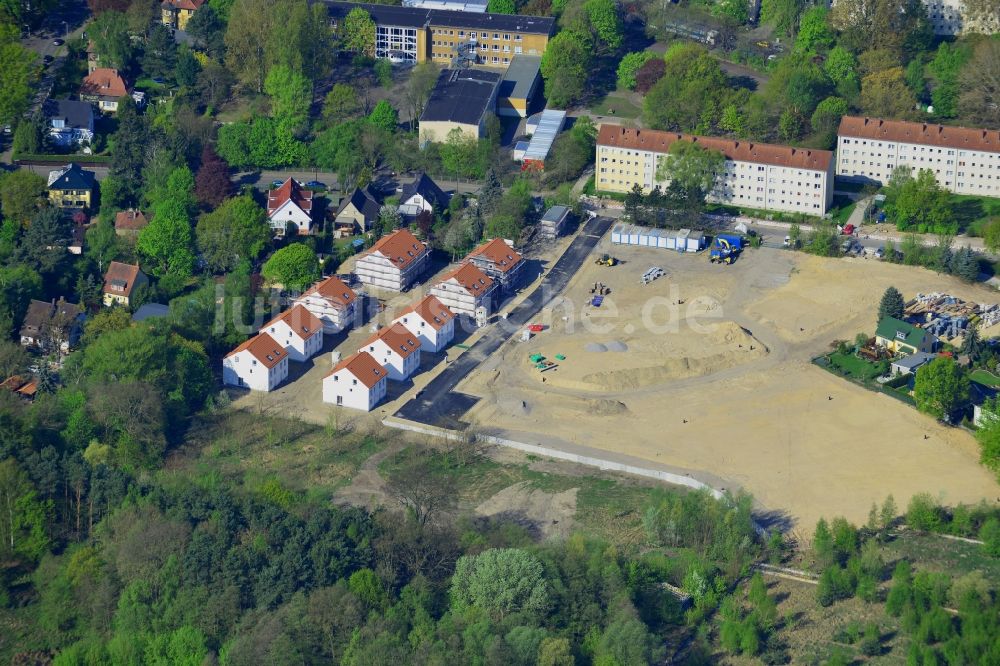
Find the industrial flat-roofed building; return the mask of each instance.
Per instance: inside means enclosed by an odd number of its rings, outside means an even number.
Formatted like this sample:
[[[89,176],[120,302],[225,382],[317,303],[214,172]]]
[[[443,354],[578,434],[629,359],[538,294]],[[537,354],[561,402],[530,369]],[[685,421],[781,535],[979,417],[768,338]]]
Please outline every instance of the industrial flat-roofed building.
[[[498,115],[516,117],[527,117],[531,110],[532,103],[541,87],[540,66],[541,56],[515,55],[503,76],[498,93],[497,110]]]
[[[445,9],[353,3],[326,0],[332,22],[336,24],[354,8],[359,7],[368,12],[376,25],[376,56],[400,63],[433,61],[443,66],[461,62],[471,65],[480,65],[504,68],[508,66],[515,55],[542,55],[555,28],[555,18],[547,17],[495,14],[476,11],[457,11]]]
[[[740,140],[732,140],[602,124],[599,130],[596,149],[596,189],[604,191],[627,193],[638,183],[646,193],[658,185],[664,189],[670,181],[657,178],[657,169],[672,144],[679,141],[689,141],[723,154],[725,171],[717,175],[716,185],[706,198],[710,201],[755,209],[797,213],[819,216],[825,214],[832,201],[834,158],[832,151],[798,148]]]
[[[839,125],[836,175],[846,179],[886,184],[896,166],[910,166],[915,177],[920,170],[930,170],[941,187],[958,194],[1000,197],[1000,131],[914,122],[845,116]]]
[[[499,73],[482,70],[464,69],[446,69],[441,72],[419,120],[419,139],[422,146],[427,142],[445,142],[453,130],[458,129],[464,137],[478,139],[485,135],[487,119],[495,113],[500,77]]]
[[[478,13],[486,13],[488,5],[488,0],[403,0],[402,7],[456,11],[462,11]]]

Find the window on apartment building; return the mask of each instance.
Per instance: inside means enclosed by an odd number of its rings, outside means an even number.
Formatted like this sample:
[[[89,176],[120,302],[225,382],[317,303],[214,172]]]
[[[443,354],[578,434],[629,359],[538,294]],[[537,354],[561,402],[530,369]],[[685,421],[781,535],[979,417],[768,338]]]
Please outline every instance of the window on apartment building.
[[[514,39],[514,41],[522,41],[522,36],[519,34],[515,34]]]
[[[515,46],[514,49],[514,53],[517,54],[522,54],[523,50],[521,46]]]
[[[503,38],[506,41],[510,41],[511,37],[511,35],[509,34],[505,34],[504,33]]]

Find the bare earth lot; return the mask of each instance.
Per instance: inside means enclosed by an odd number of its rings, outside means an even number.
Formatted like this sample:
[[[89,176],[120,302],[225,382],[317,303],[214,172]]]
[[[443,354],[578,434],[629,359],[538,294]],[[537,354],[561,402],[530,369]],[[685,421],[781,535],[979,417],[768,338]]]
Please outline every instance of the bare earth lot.
[[[551,328],[527,342],[510,342],[457,389],[484,398],[467,417],[486,430],[505,432],[522,441],[548,444],[571,443],[634,456],[696,472],[709,471],[751,491],[764,506],[788,513],[801,537],[810,533],[818,517],[841,514],[863,523],[871,504],[892,493],[903,506],[914,493],[928,491],[947,503],[997,499],[1000,489],[992,476],[978,465],[975,441],[967,433],[941,426],[902,403],[842,381],[808,362],[837,338],[852,339],[859,330],[873,332],[878,300],[886,286],[895,285],[908,299],[919,291],[945,291],[976,302],[995,302],[1000,294],[919,269],[862,260],[828,260],[776,250],[752,250],[731,267],[710,265],[705,255],[679,255],[669,251],[613,246],[605,239],[594,252],[610,252],[626,262],[614,268],[585,264],[565,293],[566,300],[541,317]],[[536,351],[553,361],[556,354],[567,356],[556,369],[541,373],[527,360]],[[590,289],[600,280],[612,289],[601,309],[589,307]],[[642,287],[638,279],[651,265],[665,268],[668,276]]]

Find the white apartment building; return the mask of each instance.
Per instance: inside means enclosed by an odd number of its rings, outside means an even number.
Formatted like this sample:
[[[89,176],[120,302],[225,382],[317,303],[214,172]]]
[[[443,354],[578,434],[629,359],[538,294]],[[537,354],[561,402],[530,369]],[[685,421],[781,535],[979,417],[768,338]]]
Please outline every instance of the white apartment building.
[[[301,305],[295,305],[263,326],[259,331],[268,333],[271,337],[285,348],[292,361],[304,362],[320,351],[323,345],[323,324],[318,318]]]
[[[421,351],[436,352],[443,350],[454,338],[455,315],[436,296],[429,295],[402,311],[392,323],[400,324],[419,339],[421,346]]]
[[[678,141],[689,141],[724,154],[726,171],[717,175],[717,183],[706,199],[712,202],[761,210],[823,216],[832,203],[834,160],[832,151],[808,149],[738,140],[732,140],[601,124],[596,149],[596,188],[602,191],[627,193],[638,183],[647,193],[658,185],[665,190],[670,181],[657,179],[656,171],[672,144]]]
[[[476,318],[476,308],[485,307],[488,314],[492,313],[494,305],[494,297],[498,284],[481,270],[471,263],[465,263],[447,274],[428,291],[456,315],[465,315],[471,318]]]
[[[370,412],[386,396],[388,379],[386,370],[367,352],[360,352],[337,364],[323,380],[323,402]]]
[[[373,286],[396,291],[403,291],[409,288],[425,270],[429,262],[430,252],[427,246],[419,240],[407,229],[400,229],[380,239],[356,261],[355,272],[360,282]]]
[[[386,369],[389,379],[396,381],[404,381],[408,378],[419,368],[421,343],[417,337],[400,324],[393,325],[380,330],[370,337],[360,348],[359,352],[367,352],[382,366]]]
[[[947,126],[925,123],[844,116],[839,127],[836,166],[836,176],[851,180],[886,184],[896,166],[909,166],[915,175],[922,170],[930,170],[941,187],[958,194],[1000,197],[1000,131]]]
[[[266,333],[260,333],[237,347],[223,359],[223,384],[267,392],[276,388],[288,375],[288,355],[283,346]]]
[[[341,280],[335,276],[331,276],[314,285],[295,300],[295,304],[302,306],[320,320],[323,324],[324,333],[329,334],[337,333],[350,326],[355,317],[357,302],[357,295]]]
[[[992,34],[1000,31],[1000,14],[992,15],[985,14],[977,15],[970,13],[965,6],[964,0],[923,0],[929,21],[936,35],[956,35],[972,33]]]

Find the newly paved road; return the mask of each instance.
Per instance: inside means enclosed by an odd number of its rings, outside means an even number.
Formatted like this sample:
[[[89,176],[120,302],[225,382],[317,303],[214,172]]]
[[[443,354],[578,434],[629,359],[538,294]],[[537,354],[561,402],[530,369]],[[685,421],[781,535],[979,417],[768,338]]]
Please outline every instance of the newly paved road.
[[[407,402],[395,413],[396,417],[429,425],[448,428],[461,428],[460,417],[477,402],[478,398],[454,392],[454,388],[503,344],[508,339],[536,316],[544,306],[561,293],[603,235],[607,233],[614,221],[606,217],[597,217],[586,222],[577,236],[534,291],[509,313],[506,321],[502,320],[493,325],[491,329],[428,384],[419,396]]]

